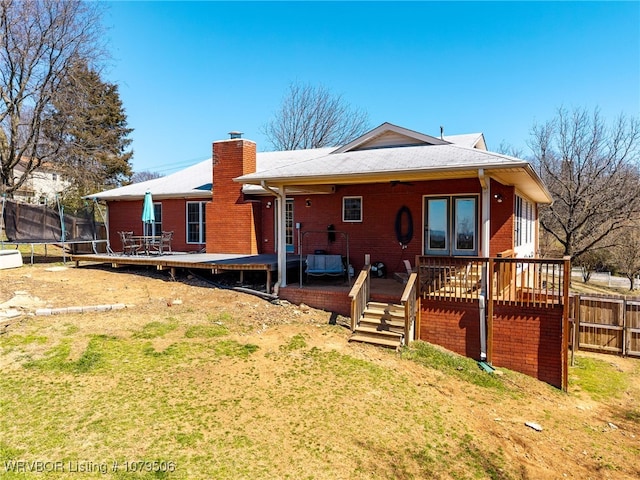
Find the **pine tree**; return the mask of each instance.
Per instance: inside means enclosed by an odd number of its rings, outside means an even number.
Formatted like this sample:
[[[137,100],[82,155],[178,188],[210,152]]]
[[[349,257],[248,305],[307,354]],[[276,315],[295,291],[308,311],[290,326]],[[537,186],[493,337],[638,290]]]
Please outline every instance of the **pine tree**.
[[[81,196],[106,188],[119,186],[130,181],[132,170],[130,162],[134,152],[128,149],[132,141],[127,137],[132,131],[127,125],[127,118],[118,91],[118,85],[102,81],[98,72],[89,68],[85,61],[76,61],[56,94],[47,124],[46,135],[53,141],[62,145],[55,162],[64,169],[66,179],[73,185],[64,193],[64,203],[70,206],[80,203]]]

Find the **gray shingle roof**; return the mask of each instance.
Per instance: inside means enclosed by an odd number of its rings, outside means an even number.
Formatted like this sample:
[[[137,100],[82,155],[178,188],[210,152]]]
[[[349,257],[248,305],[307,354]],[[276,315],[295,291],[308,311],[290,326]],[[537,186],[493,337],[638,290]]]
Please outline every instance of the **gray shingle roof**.
[[[104,200],[131,200],[142,199],[146,191],[150,191],[155,199],[181,197],[194,198],[211,197],[212,189],[212,159],[207,159],[175,173],[159,178],[133,184],[89,195],[85,198]]]
[[[480,139],[484,140],[482,134],[450,135],[444,139],[452,143],[353,150],[336,153],[336,147],[292,151],[258,152],[256,160],[256,172],[236,178],[237,182],[245,184],[245,193],[265,193],[259,185],[264,181],[272,185],[300,185],[349,183],[356,179],[361,182],[413,179],[456,178],[476,176],[481,168],[503,183],[517,186],[535,201],[548,203],[551,198],[542,182],[527,161],[473,147]],[[87,197],[102,200],[133,200],[142,198],[147,190],[156,198],[211,198],[212,161],[209,159],[168,176],[94,194]]]
[[[487,151],[452,144],[442,145],[412,146],[393,148],[383,148],[324,154],[311,152],[306,156],[297,156],[295,160],[287,161],[287,155],[293,152],[272,152],[279,154],[277,165],[235,179],[241,183],[259,183],[264,180],[271,182],[283,181],[289,183],[312,177],[330,177],[336,180],[341,176],[390,174],[399,173],[411,173],[426,171],[487,168],[518,167],[529,165],[526,161]]]

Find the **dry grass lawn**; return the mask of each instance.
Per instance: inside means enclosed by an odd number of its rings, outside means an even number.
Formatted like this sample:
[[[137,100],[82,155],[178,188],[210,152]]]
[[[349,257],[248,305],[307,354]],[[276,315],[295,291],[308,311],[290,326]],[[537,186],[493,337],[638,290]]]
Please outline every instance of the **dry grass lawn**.
[[[166,274],[144,269],[112,269],[104,267],[51,268],[51,263],[0,271],[0,304],[12,301],[23,316],[0,323],[0,479],[56,478],[290,479],[559,479],[640,479],[640,360],[585,354],[578,355],[567,394],[510,370],[499,376],[484,374],[473,362],[419,343],[401,353],[347,342],[349,331],[341,325],[330,325],[328,312],[276,304],[245,294],[217,288],[182,271],[174,282]],[[125,310],[34,316],[37,308],[126,303]],[[526,426],[526,421],[540,424],[542,432]]]

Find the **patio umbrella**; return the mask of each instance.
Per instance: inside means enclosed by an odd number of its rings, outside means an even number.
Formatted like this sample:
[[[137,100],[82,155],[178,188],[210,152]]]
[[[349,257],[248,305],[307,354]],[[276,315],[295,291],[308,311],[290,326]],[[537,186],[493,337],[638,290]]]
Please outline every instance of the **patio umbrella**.
[[[152,228],[153,223],[154,225],[155,219],[154,210],[152,196],[148,190],[145,194],[143,203],[142,218],[144,233],[146,235],[150,235],[153,233]],[[147,229],[147,225],[150,227]]]

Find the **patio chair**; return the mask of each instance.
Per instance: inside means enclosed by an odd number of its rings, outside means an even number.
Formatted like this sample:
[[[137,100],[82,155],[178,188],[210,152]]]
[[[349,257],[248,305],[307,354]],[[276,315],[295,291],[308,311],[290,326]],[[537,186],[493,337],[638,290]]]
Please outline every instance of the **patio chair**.
[[[165,252],[172,253],[171,244],[174,231],[162,231],[160,237],[158,241],[151,246],[157,253],[161,255]]]
[[[410,276],[414,271],[410,261],[405,259],[403,262],[406,271],[404,272],[398,272],[394,273],[394,278],[398,281],[403,284],[407,284],[408,280]]]
[[[139,248],[140,250],[140,246],[133,238],[133,231],[129,232],[118,232],[120,236],[122,244],[123,250],[124,255],[137,255]]]

